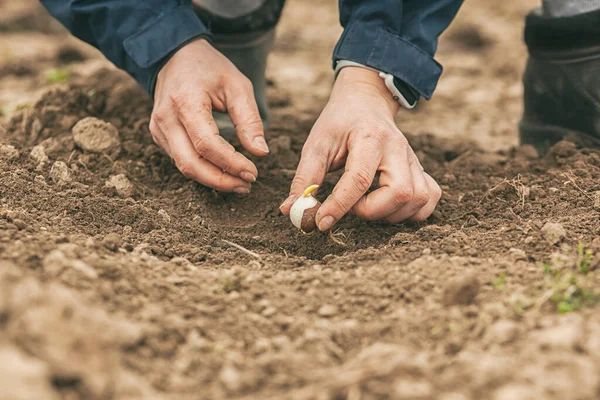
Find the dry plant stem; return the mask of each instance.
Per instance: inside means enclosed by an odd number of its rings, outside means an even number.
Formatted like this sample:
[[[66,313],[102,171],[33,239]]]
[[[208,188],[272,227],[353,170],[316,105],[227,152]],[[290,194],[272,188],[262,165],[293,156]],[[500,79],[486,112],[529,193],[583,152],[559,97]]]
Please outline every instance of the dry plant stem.
[[[223,242],[247,254],[260,260],[263,258],[258,254],[247,249],[242,246],[227,240],[223,239],[222,238],[222,242]]]
[[[562,174],[570,181],[565,183],[570,183],[585,196],[589,199],[593,201],[594,201],[594,198],[586,192],[578,185],[576,181],[576,177],[572,171]]]

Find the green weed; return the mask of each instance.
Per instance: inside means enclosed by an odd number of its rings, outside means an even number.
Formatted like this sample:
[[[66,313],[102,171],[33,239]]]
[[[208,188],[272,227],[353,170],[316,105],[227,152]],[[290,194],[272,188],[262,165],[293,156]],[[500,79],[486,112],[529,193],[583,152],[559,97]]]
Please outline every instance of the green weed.
[[[220,283],[221,284],[221,288],[224,292],[229,293],[234,291],[238,291],[239,292],[242,288],[242,280],[240,276],[235,275],[233,276],[229,276],[222,279]]]
[[[502,272],[495,280],[491,282],[491,285],[495,288],[500,290],[504,290],[505,288],[506,275],[503,273]]]
[[[586,250],[582,242],[580,242],[577,247],[578,257],[577,266],[579,271],[583,274],[588,274],[590,265],[593,254],[592,250],[588,249]]]
[[[48,71],[47,71],[45,75],[45,79],[46,83],[50,84],[63,83],[68,82],[70,75],[68,71],[61,69],[53,69]]]

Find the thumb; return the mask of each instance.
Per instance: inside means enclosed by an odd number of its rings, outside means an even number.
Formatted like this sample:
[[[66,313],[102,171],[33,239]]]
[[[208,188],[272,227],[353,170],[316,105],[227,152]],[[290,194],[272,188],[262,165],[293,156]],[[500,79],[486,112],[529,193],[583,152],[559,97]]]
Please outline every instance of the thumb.
[[[252,154],[256,156],[264,156],[269,153],[269,149],[264,137],[264,128],[255,99],[252,84],[247,78],[244,77],[237,83],[231,86],[227,92],[226,99],[227,112],[235,126],[236,132],[243,147]]]
[[[284,201],[280,207],[281,212],[285,215],[289,214],[291,207],[294,202],[304,191],[308,187],[312,185],[321,185],[329,168],[328,154],[328,150],[321,145],[307,141],[303,149],[301,159],[291,186],[289,197]]]

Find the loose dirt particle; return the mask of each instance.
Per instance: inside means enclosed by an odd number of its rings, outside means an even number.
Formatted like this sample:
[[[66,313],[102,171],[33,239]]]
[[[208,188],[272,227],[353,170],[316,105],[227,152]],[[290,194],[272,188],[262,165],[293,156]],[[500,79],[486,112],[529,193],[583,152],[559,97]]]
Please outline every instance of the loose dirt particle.
[[[65,163],[61,161],[56,161],[53,165],[50,172],[50,178],[56,183],[60,184],[64,184],[73,180],[71,171]]]
[[[465,305],[473,303],[480,290],[480,282],[475,274],[468,274],[460,277],[455,278],[448,283],[444,290],[443,298],[443,302],[446,306],[457,305]]]
[[[338,308],[334,305],[325,304],[320,307],[317,314],[323,317],[331,317],[337,314],[338,310]]]
[[[548,222],[542,227],[541,232],[543,237],[550,245],[554,245],[560,242],[566,235],[566,231],[560,223]]]
[[[104,237],[102,241],[103,246],[108,249],[112,251],[117,251],[119,248],[121,241],[121,236],[115,233],[110,233]]]
[[[286,135],[276,137],[268,141],[271,154],[276,154],[283,150],[290,150],[291,148],[291,139],[290,137]]]
[[[39,145],[32,147],[30,155],[31,157],[37,164],[38,169],[43,167],[46,162],[48,161],[48,157],[46,154],[44,147],[40,145]]]
[[[58,399],[51,386],[51,375],[47,364],[35,358],[27,356],[16,348],[11,346],[3,345],[0,349],[0,387],[2,391],[7,396],[2,398],[18,400],[37,399],[53,400]]]
[[[105,183],[105,187],[113,187],[121,197],[129,197],[133,194],[134,190],[134,186],[124,174],[119,174],[117,175],[112,175]]]
[[[0,157],[1,157],[7,160],[13,160],[19,157],[19,152],[14,146],[10,145],[0,145]]]
[[[117,128],[110,123],[93,117],[89,117],[79,121],[73,128],[72,132],[75,143],[84,150],[90,152],[114,155],[119,153],[121,145]]]
[[[484,339],[487,344],[506,344],[512,342],[517,336],[519,332],[518,324],[513,321],[507,320],[501,320],[496,322],[489,327]]]

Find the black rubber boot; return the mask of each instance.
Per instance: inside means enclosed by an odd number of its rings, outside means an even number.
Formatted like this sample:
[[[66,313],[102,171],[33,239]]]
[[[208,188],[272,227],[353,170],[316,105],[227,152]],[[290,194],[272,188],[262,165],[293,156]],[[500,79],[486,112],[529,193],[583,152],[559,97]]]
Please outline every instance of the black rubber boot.
[[[212,45],[228,58],[253,84],[256,102],[264,125],[268,123],[269,113],[266,95],[266,81],[265,74],[268,56],[272,48],[275,35],[275,27],[279,20],[284,4],[284,0],[257,0],[248,4],[255,3],[260,6],[239,13],[240,7],[230,0],[231,5],[213,0],[194,0],[196,12],[201,19],[210,29],[213,36]],[[235,128],[228,115],[216,112],[213,114],[222,136],[228,136],[234,134]]]
[[[600,147],[600,10],[570,17],[552,18],[542,15],[541,11],[535,10],[526,17],[525,40],[529,50],[529,58],[524,78],[524,114],[520,124],[520,144],[532,144],[542,156],[557,142],[564,139],[572,141],[583,147]]]

